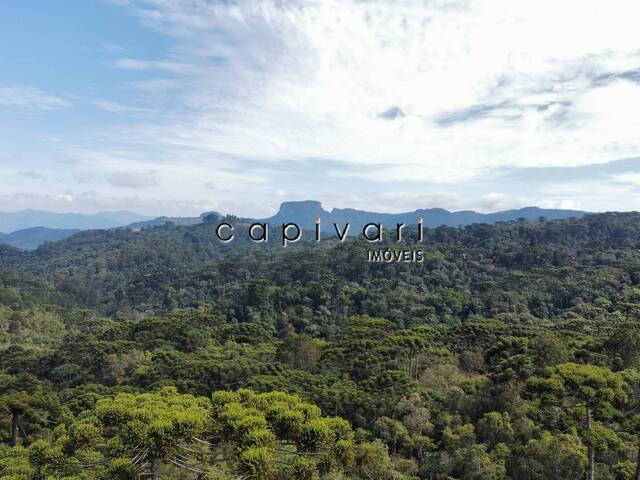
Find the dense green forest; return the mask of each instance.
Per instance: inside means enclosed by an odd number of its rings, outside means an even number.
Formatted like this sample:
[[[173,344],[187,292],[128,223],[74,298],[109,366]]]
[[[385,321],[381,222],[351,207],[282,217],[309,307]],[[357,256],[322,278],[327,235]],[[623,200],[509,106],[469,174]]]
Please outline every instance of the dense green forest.
[[[28,253],[0,245],[0,480],[107,479],[408,479],[461,480],[640,479],[640,213],[590,215],[580,219],[525,221],[428,230],[421,244],[409,230],[402,244],[389,234],[383,244],[371,244],[355,236],[345,242],[308,239],[282,249],[276,238],[267,244],[253,244],[238,234],[238,241],[225,245],[215,238],[215,223],[187,226],[166,225],[138,232],[122,229],[84,232]],[[424,262],[367,262],[367,251],[389,247],[424,251]]]

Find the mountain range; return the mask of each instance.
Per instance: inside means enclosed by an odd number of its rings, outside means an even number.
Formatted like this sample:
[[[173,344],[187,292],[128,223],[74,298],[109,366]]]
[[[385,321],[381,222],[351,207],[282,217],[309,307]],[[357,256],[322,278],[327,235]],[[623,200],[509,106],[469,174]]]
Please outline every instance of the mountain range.
[[[154,218],[127,211],[101,212],[91,214],[69,213],[60,213],[28,209],[15,212],[0,212],[0,233],[10,233],[34,227],[44,227],[54,229],[74,229],[79,230],[112,228],[129,225],[134,222],[149,220]]]
[[[395,213],[385,213],[371,212],[349,208],[325,210],[320,202],[311,200],[283,202],[277,213],[271,217],[260,219],[230,217],[236,222],[247,223],[258,221],[276,225],[284,223],[295,223],[304,229],[314,229],[315,217],[321,218],[323,231],[333,231],[333,223],[340,225],[350,223],[352,228],[360,229],[368,223],[381,223],[388,228],[394,228],[396,223],[416,224],[419,217],[423,217],[424,225],[430,228],[441,226],[463,226],[475,223],[484,223],[491,224],[502,221],[510,221],[519,219],[536,220],[541,217],[551,220],[585,216],[588,212],[572,210],[550,209],[531,207],[488,213],[481,213],[473,211],[460,211],[452,212],[441,208],[419,209],[411,212]],[[117,212],[102,212],[93,214],[59,213],[31,210],[25,210],[18,212],[0,212],[0,243],[7,244],[21,249],[34,249],[45,242],[64,239],[82,230],[107,229],[122,227],[145,229],[163,225],[169,222],[178,225],[193,225],[208,221],[215,221],[224,217],[216,212],[206,212],[198,217],[159,217],[155,218],[125,211]]]
[[[304,229],[314,229],[314,217],[320,217],[324,229],[333,229],[333,223],[343,225],[348,222],[354,228],[359,229],[368,223],[381,223],[388,228],[394,228],[397,223],[403,223],[407,225],[418,224],[418,217],[423,217],[425,227],[433,228],[441,226],[463,226],[478,223],[493,224],[497,222],[515,220],[522,218],[529,220],[536,220],[541,217],[552,220],[574,217],[580,218],[590,212],[572,210],[550,209],[544,209],[537,207],[530,207],[508,210],[485,214],[473,211],[460,211],[452,212],[441,208],[419,209],[411,212],[397,213],[385,213],[371,212],[347,208],[343,209],[334,208],[330,211],[325,210],[319,201],[282,202],[279,212],[275,215],[262,220],[270,224],[295,223]]]
[[[43,227],[34,227],[16,231],[8,234],[4,233],[0,233],[0,244],[7,244],[25,250],[30,250],[35,249],[46,242],[51,242],[65,239],[81,231],[78,229],[58,229]]]

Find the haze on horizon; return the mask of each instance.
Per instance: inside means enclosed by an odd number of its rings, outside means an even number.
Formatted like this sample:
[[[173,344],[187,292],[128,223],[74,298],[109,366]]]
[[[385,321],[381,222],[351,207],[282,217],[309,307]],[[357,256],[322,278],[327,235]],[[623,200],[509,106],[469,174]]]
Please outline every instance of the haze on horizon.
[[[8,0],[0,10],[0,146],[0,211],[35,209],[71,212],[130,210],[149,215],[196,215],[210,210],[256,217],[273,215],[282,201],[316,199],[327,209],[348,207],[381,212],[399,212],[431,207],[488,212],[531,205],[592,211],[640,209],[640,41],[637,32],[640,4],[635,0],[604,3],[597,0],[510,2],[470,0],[280,0],[233,1],[193,0],[72,0],[61,2]]]

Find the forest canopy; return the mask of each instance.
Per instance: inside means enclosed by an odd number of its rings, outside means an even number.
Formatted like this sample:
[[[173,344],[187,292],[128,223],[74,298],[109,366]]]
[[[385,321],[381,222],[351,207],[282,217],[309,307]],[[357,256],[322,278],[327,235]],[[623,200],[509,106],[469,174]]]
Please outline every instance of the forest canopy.
[[[376,247],[360,239],[295,242],[284,249],[276,242],[260,246],[242,240],[226,245],[215,239],[215,223],[187,226],[166,225],[137,232],[122,229],[85,232],[27,253],[0,246],[0,480],[85,479],[326,479],[541,480],[550,478],[640,480],[640,214],[591,214],[581,219],[521,221],[453,228],[426,229],[422,243],[409,231],[399,247],[423,251],[424,262],[367,263],[368,250],[395,246],[393,238]]]

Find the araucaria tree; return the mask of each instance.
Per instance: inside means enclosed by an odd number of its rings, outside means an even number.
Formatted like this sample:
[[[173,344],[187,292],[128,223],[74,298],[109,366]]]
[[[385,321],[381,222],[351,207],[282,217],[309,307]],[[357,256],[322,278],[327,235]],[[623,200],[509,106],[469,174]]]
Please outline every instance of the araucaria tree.
[[[624,382],[622,375],[604,367],[593,365],[570,363],[563,363],[547,369],[545,377],[533,377],[529,380],[528,387],[531,392],[538,395],[542,403],[558,405],[568,409],[582,409],[584,413],[583,439],[587,447],[587,467],[586,480],[595,480],[595,452],[598,441],[597,434],[594,434],[594,415],[602,408],[617,400],[622,401],[627,397],[623,388]]]

